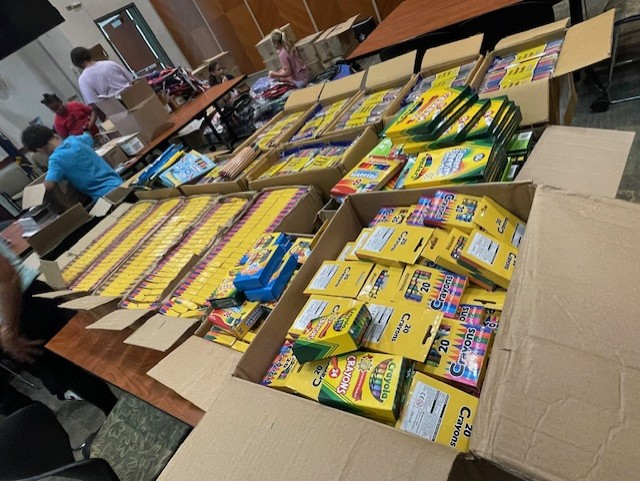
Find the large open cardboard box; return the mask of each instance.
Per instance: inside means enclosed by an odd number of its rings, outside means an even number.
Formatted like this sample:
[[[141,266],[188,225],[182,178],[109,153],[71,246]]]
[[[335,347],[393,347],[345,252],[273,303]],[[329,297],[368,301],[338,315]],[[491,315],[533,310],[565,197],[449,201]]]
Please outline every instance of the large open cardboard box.
[[[315,108],[324,87],[323,83],[301,89],[294,90],[287,99],[283,111],[274,116],[268,124],[261,129],[259,134],[251,135],[252,143],[258,142],[262,134],[266,133],[287,115],[296,112],[304,112],[292,124],[269,142],[269,148],[274,148],[287,141],[294,133],[298,131]]]
[[[503,38],[496,46],[495,50],[487,55],[473,82],[472,86],[479,88],[493,60],[496,55],[507,55],[530,48],[552,40],[564,39],[552,77],[492,92],[480,94],[480,98],[485,98],[506,95],[520,107],[522,114],[521,125],[526,126],[546,123],[570,125],[577,101],[572,73],[610,57],[615,10],[610,10],[600,15],[568,28],[569,19],[566,19]]]
[[[461,457],[452,449],[397,431],[390,427],[256,384],[272,361],[291,321],[305,300],[302,290],[324,258],[334,258],[345,242],[352,240],[382,206],[408,205],[430,191],[386,192],[354,196],[346,200],[296,279],[238,365],[235,378],[218,391],[210,409],[167,466],[159,480],[261,479],[384,480],[408,479],[493,481],[513,478],[496,468],[537,480],[635,479],[640,466],[636,452],[640,423],[633,400],[640,394],[640,366],[636,346],[640,339],[634,328],[640,270],[628,260],[634,258],[640,227],[640,206],[613,200],[576,194],[524,183],[462,186],[455,190],[490,196],[529,222],[496,339],[472,437],[472,457]],[[230,446],[225,456],[210,457],[211,445]],[[603,329],[603,316],[611,320]],[[601,295],[594,298],[594,286]]]
[[[258,190],[268,187],[295,185],[316,185],[328,199],[331,188],[369,152],[375,147],[379,140],[373,129],[368,128],[360,133],[352,132],[340,133],[325,137],[320,140],[311,140],[304,143],[290,144],[280,149],[274,150],[264,155],[246,175],[250,190]],[[287,175],[278,175],[268,178],[260,179],[260,176],[278,161],[282,153],[307,146],[327,145],[331,142],[340,142],[342,141],[353,141],[339,163],[329,168],[309,170]]]
[[[319,57],[323,61],[327,61],[337,57],[343,57],[347,55],[359,44],[352,28],[361,16],[356,15],[332,27],[327,30],[315,40],[314,45]]]
[[[352,105],[362,97],[384,89],[400,87],[400,90],[396,98],[390,103],[378,122],[368,124],[348,129],[336,130],[336,126],[341,118],[338,115],[334,120],[324,131],[326,135],[339,132],[345,132],[351,130],[357,131],[367,126],[372,126],[379,132],[382,128],[384,123],[383,119],[394,115],[399,109],[405,96],[416,80],[413,72],[416,55],[416,50],[408,53],[392,59],[373,65],[367,70],[362,91],[350,104]]]
[[[168,113],[155,93],[145,79],[139,79],[114,97],[99,100],[96,104],[109,118],[121,135],[135,134],[144,142],[148,142],[172,125]]]
[[[346,102],[342,109],[322,128],[318,130],[314,138],[318,138],[322,136],[329,126],[333,123],[333,119],[338,118],[359,95],[365,76],[365,72],[354,74],[323,84],[323,88],[318,100],[319,102],[310,114],[305,116],[305,120],[296,131],[291,133],[286,139],[282,138],[283,142],[291,140],[306,124],[320,108],[341,100],[346,99]],[[302,140],[292,141],[287,145],[295,145],[304,143],[311,139],[306,139]]]

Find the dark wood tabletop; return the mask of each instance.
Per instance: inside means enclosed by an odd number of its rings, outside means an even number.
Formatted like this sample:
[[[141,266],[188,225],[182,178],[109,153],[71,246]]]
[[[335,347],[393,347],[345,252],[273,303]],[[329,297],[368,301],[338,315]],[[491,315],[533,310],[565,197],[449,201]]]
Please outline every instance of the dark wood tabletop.
[[[187,102],[170,115],[170,119],[172,126],[154,138],[132,159],[125,164],[125,168],[121,173],[125,172],[131,168],[147,154],[160,144],[175,134],[195,119],[204,115],[206,111],[216,102],[221,99],[240,84],[246,79],[246,74],[218,84],[211,87],[202,93]]]
[[[194,427],[204,414],[202,410],[183,398],[173,391],[146,374],[152,368],[171,351],[163,352],[122,343],[132,333],[131,329],[117,331],[86,329],[86,326],[96,321],[96,317],[86,312],[80,312],[51,340],[45,345],[48,349],[110,383]]]
[[[466,20],[518,3],[521,0],[405,0],[383,20],[369,36],[349,55],[348,59],[354,59],[377,53],[386,48],[415,38],[422,35],[440,30]]]
[[[23,256],[29,252],[31,248],[26,239],[22,238],[23,232],[22,228],[16,221],[10,225],[0,232],[0,236],[6,240],[10,242],[12,250],[15,254],[19,256]]]

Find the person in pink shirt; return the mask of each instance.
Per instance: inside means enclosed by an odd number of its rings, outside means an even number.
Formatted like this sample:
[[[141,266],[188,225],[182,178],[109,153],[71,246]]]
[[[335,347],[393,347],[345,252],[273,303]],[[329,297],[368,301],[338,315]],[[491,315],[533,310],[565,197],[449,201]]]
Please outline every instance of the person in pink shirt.
[[[282,66],[278,71],[270,71],[268,76],[274,79],[291,82],[298,88],[303,88],[309,83],[309,72],[305,64],[292,41],[288,39],[286,33],[276,28],[271,34],[271,41],[278,52],[280,61]]]

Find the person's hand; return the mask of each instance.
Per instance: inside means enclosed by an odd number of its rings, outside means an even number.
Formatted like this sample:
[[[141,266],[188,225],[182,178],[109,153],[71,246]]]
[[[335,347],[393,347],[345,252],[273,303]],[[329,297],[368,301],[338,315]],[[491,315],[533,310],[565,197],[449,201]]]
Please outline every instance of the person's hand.
[[[276,72],[272,71],[269,71],[268,76],[271,78],[276,78]]]
[[[0,336],[0,345],[5,353],[15,360],[22,363],[33,363],[42,352],[42,345],[44,344],[44,340],[31,340],[19,335],[14,334],[7,332],[3,332]]]

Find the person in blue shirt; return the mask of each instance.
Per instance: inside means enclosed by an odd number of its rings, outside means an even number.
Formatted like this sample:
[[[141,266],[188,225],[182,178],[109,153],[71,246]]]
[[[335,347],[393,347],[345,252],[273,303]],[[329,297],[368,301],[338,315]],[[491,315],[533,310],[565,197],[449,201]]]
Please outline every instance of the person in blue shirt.
[[[95,153],[93,149],[93,138],[87,133],[77,136],[70,136],[63,140],[52,130],[42,125],[34,125],[27,128],[22,134],[23,145],[30,151],[42,153],[49,156],[47,172],[44,183],[46,191],[54,190],[56,184],[64,180],[69,181],[79,191],[91,197],[93,201],[107,194],[122,184],[122,179],[107,162]]]

